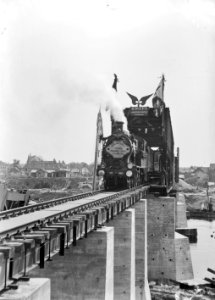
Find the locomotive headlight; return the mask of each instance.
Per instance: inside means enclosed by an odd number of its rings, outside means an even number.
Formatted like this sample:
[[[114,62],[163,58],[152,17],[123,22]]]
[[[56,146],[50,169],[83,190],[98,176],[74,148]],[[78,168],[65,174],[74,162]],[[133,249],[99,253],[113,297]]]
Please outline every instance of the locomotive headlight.
[[[99,170],[98,175],[100,176],[104,176],[105,173],[104,170]]]
[[[127,164],[128,169],[132,169],[133,165],[131,162]]]
[[[127,170],[126,175],[127,177],[131,177],[132,175],[132,171],[131,170]]]

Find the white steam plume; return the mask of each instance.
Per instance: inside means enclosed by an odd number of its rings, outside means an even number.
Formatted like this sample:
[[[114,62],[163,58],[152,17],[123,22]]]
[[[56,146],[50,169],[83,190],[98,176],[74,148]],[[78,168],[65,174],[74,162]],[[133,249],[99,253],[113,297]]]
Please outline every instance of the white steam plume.
[[[123,117],[122,108],[117,98],[116,93],[105,81],[105,79],[101,77],[100,78],[92,73],[81,70],[76,69],[75,74],[71,72],[66,73],[63,70],[52,73],[52,81],[58,95],[62,100],[67,100],[73,102],[91,103],[101,107],[107,111],[108,109],[116,121],[122,121]]]
[[[92,37],[87,35],[85,31],[79,26],[71,21],[70,16],[56,10],[52,15],[41,14],[41,10],[34,9],[38,6],[29,6],[27,2],[21,1],[21,6],[16,5],[11,13],[9,23],[6,24],[7,30],[7,35],[5,35],[6,53],[6,61],[9,63],[1,73],[5,75],[3,79],[7,86],[5,106],[5,110],[9,111],[8,116],[14,119],[20,118],[30,124],[36,115],[39,116],[41,126],[46,124],[49,120],[55,127],[56,121],[64,120],[67,115],[71,112],[73,103],[81,102],[99,106],[104,108],[108,107],[111,113],[116,120],[122,120],[123,116],[121,107],[115,92],[112,88],[113,76],[112,72],[108,75],[110,81],[101,76],[101,67],[102,63],[106,58],[104,53],[100,49],[100,44],[96,46]]]

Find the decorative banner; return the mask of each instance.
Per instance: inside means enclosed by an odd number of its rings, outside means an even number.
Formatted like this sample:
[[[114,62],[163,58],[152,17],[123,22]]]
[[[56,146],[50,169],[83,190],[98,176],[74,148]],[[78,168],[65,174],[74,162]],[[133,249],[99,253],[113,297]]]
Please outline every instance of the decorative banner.
[[[112,142],[106,149],[106,153],[107,152],[114,158],[121,158],[123,157],[130,152],[130,147],[126,145],[123,141],[116,141]]]

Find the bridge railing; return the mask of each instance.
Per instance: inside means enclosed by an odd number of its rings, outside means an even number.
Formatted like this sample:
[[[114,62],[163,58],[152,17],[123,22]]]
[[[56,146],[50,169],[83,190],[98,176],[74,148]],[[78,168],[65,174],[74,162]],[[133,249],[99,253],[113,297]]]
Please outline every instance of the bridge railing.
[[[24,214],[32,213],[32,212],[44,209],[71,201],[82,199],[89,196],[93,196],[99,193],[104,192],[103,190],[98,190],[100,191],[93,191],[79,194],[70,196],[63,197],[46,201],[22,207],[7,210],[0,212],[0,221],[3,220],[11,218]],[[119,195],[123,195],[123,194],[128,192],[128,190],[123,190],[116,194]],[[141,187],[135,187],[130,189],[130,191],[136,191],[134,190]],[[149,186],[145,186],[146,190]]]
[[[0,240],[2,240],[16,233],[16,232],[26,230],[42,224],[63,218],[67,218],[69,216],[80,213],[87,209],[91,209],[92,207],[97,206],[108,203],[108,201],[114,200],[122,196],[132,194],[140,188],[140,186],[128,190],[124,190],[119,192],[114,193],[110,193],[110,195],[106,195],[99,199],[91,200],[82,204],[77,203],[77,205],[69,207],[69,206],[64,207],[63,210],[53,210],[50,215],[49,212],[46,217],[44,214],[42,216],[37,214],[36,215],[32,214],[32,218],[22,219],[21,224],[19,219],[18,222],[13,221],[10,226],[6,225],[0,228]],[[16,216],[17,216],[34,212],[41,210],[41,207],[39,210],[36,205],[33,205],[36,209],[32,211],[28,209],[26,213],[25,210],[21,210]],[[77,195],[76,200],[89,196],[94,195],[100,193],[97,190],[96,192]],[[9,210],[4,213],[8,213],[7,218],[2,218],[2,222],[6,221],[7,222],[10,217],[15,217],[15,215],[11,214]],[[48,202],[54,203],[56,201],[59,205],[59,201],[66,200],[65,198],[72,198],[70,197],[66,197],[64,198],[55,199]],[[146,185],[145,187],[141,187],[141,189],[145,191],[149,188]],[[68,202],[68,201],[61,202],[62,204]],[[15,209],[16,211],[19,209]],[[42,208],[45,209],[45,207]],[[28,208],[31,206],[27,207]]]

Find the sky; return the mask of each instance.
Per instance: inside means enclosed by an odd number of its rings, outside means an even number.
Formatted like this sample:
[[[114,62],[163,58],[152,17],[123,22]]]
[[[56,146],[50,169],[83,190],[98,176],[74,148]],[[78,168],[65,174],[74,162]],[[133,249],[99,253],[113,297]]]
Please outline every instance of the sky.
[[[110,108],[116,119],[123,119],[123,108],[131,106],[131,101],[126,92],[133,94],[139,98],[155,92],[163,72],[166,78],[164,94],[164,101],[170,109],[174,135],[175,147],[180,147],[180,165],[184,167],[193,165],[198,166],[207,166],[211,163],[215,163],[215,12],[215,0],[42,0],[0,0],[0,138],[1,142],[0,153],[0,161],[9,162],[16,158],[25,163],[29,154],[40,156],[46,160],[63,160],[67,162],[93,162],[95,148],[96,126],[96,117],[100,105],[102,110],[104,133],[107,137],[110,133],[110,111],[105,111],[106,106]],[[111,88],[115,73],[119,76],[118,93]],[[147,106],[152,106],[150,99]]]

